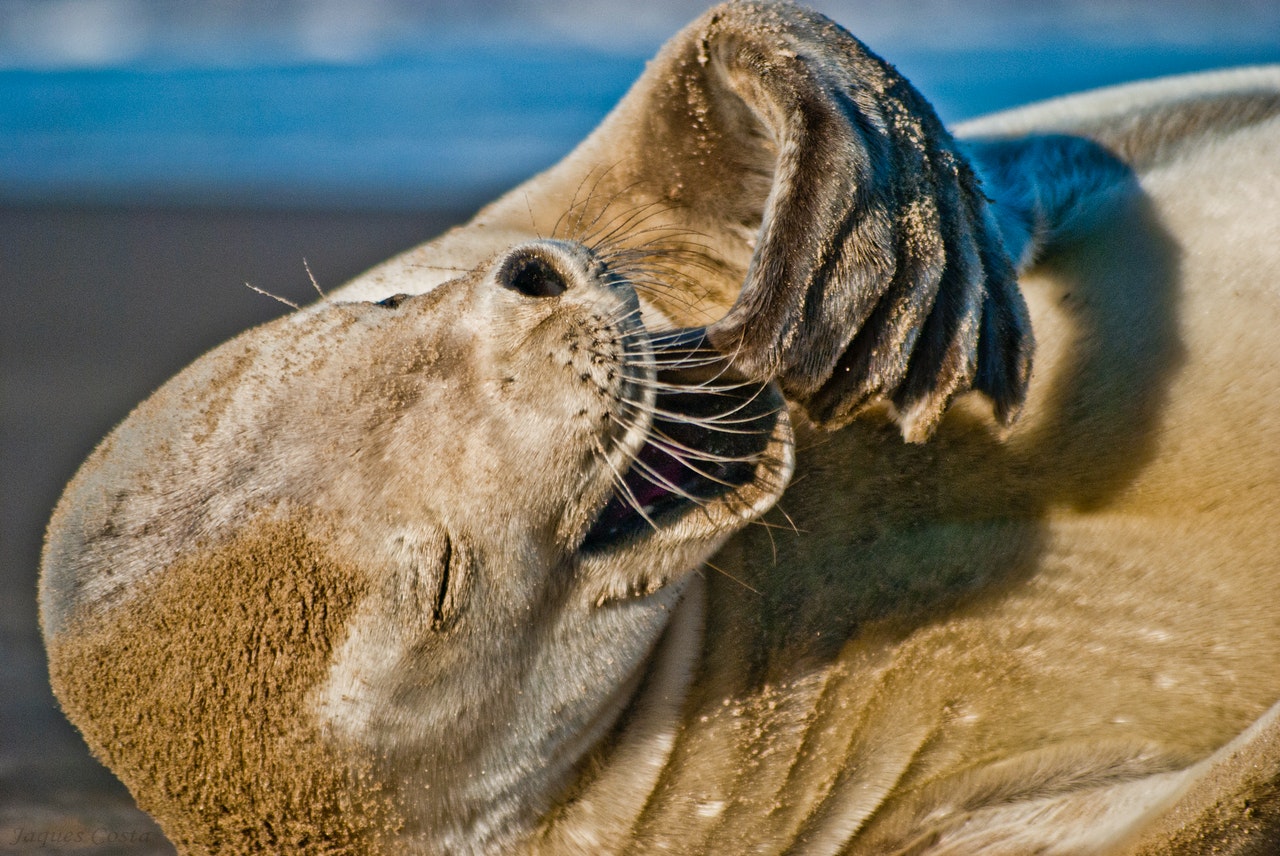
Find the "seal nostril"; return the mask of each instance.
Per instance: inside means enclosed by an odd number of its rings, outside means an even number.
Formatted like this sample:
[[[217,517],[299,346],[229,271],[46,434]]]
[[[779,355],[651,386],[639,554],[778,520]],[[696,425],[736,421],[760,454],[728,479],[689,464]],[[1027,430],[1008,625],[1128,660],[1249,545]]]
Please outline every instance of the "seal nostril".
[[[533,297],[555,297],[563,293],[568,287],[564,278],[552,264],[545,260],[536,256],[517,257],[508,264],[501,277],[503,284],[523,294]]]

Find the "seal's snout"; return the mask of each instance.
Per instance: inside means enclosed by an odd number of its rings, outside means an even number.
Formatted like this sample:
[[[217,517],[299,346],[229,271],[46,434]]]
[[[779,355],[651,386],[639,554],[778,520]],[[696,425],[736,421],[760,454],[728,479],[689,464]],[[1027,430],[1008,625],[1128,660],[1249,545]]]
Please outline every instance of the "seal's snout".
[[[529,297],[543,298],[561,296],[570,286],[564,274],[547,254],[537,252],[530,248],[523,248],[509,256],[499,268],[496,279],[501,285]]]
[[[580,296],[585,297],[593,291],[603,290],[626,296],[633,290],[624,277],[613,271],[597,253],[587,246],[574,241],[560,240],[538,240],[513,247],[495,266],[493,276],[498,285],[527,297],[539,299]]]

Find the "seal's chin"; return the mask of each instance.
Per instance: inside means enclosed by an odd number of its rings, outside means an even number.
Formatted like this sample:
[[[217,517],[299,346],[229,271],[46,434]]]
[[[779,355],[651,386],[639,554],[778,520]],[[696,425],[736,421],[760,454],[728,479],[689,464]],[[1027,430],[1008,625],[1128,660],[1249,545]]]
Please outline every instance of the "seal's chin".
[[[780,433],[789,437],[784,404],[773,385],[749,382],[730,368],[726,359],[708,347],[701,329],[653,337],[655,393],[645,439],[585,536],[580,548],[584,554],[605,552],[674,528],[705,531],[710,536],[760,515],[774,501],[789,474],[789,449],[780,450]],[[689,525],[693,517],[704,525]]]

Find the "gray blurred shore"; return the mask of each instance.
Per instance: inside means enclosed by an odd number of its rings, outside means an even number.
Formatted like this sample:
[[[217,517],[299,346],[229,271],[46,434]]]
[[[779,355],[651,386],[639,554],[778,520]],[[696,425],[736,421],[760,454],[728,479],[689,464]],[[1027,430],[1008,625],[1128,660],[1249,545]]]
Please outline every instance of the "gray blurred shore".
[[[96,443],[144,397],[199,354],[252,325],[282,314],[288,308],[245,287],[244,282],[301,303],[315,298],[303,259],[323,288],[331,289],[371,266],[464,220],[475,206],[460,199],[455,205],[420,211],[272,211],[259,209],[0,207],[0,364],[0,591],[0,853],[153,854],[174,852],[150,820],[136,809],[123,785],[93,760],[80,737],[61,715],[49,689],[36,616],[36,578],[43,528],[63,486]]]

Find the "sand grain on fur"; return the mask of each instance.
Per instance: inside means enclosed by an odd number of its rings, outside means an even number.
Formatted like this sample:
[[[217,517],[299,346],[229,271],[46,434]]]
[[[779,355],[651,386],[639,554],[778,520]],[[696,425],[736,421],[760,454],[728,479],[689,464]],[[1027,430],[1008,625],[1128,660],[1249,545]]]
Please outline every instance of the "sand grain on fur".
[[[104,614],[81,617],[49,646],[53,688],[73,721],[87,725],[85,736],[97,755],[123,778],[142,808],[167,821],[163,831],[186,853],[249,852],[367,853],[394,824],[391,797],[372,784],[373,759],[341,762],[304,708],[308,690],[323,678],[332,648],[343,639],[345,624],[365,588],[360,575],[335,563],[314,539],[314,527],[295,521],[261,521],[228,543],[198,552],[159,574],[152,594]]]

